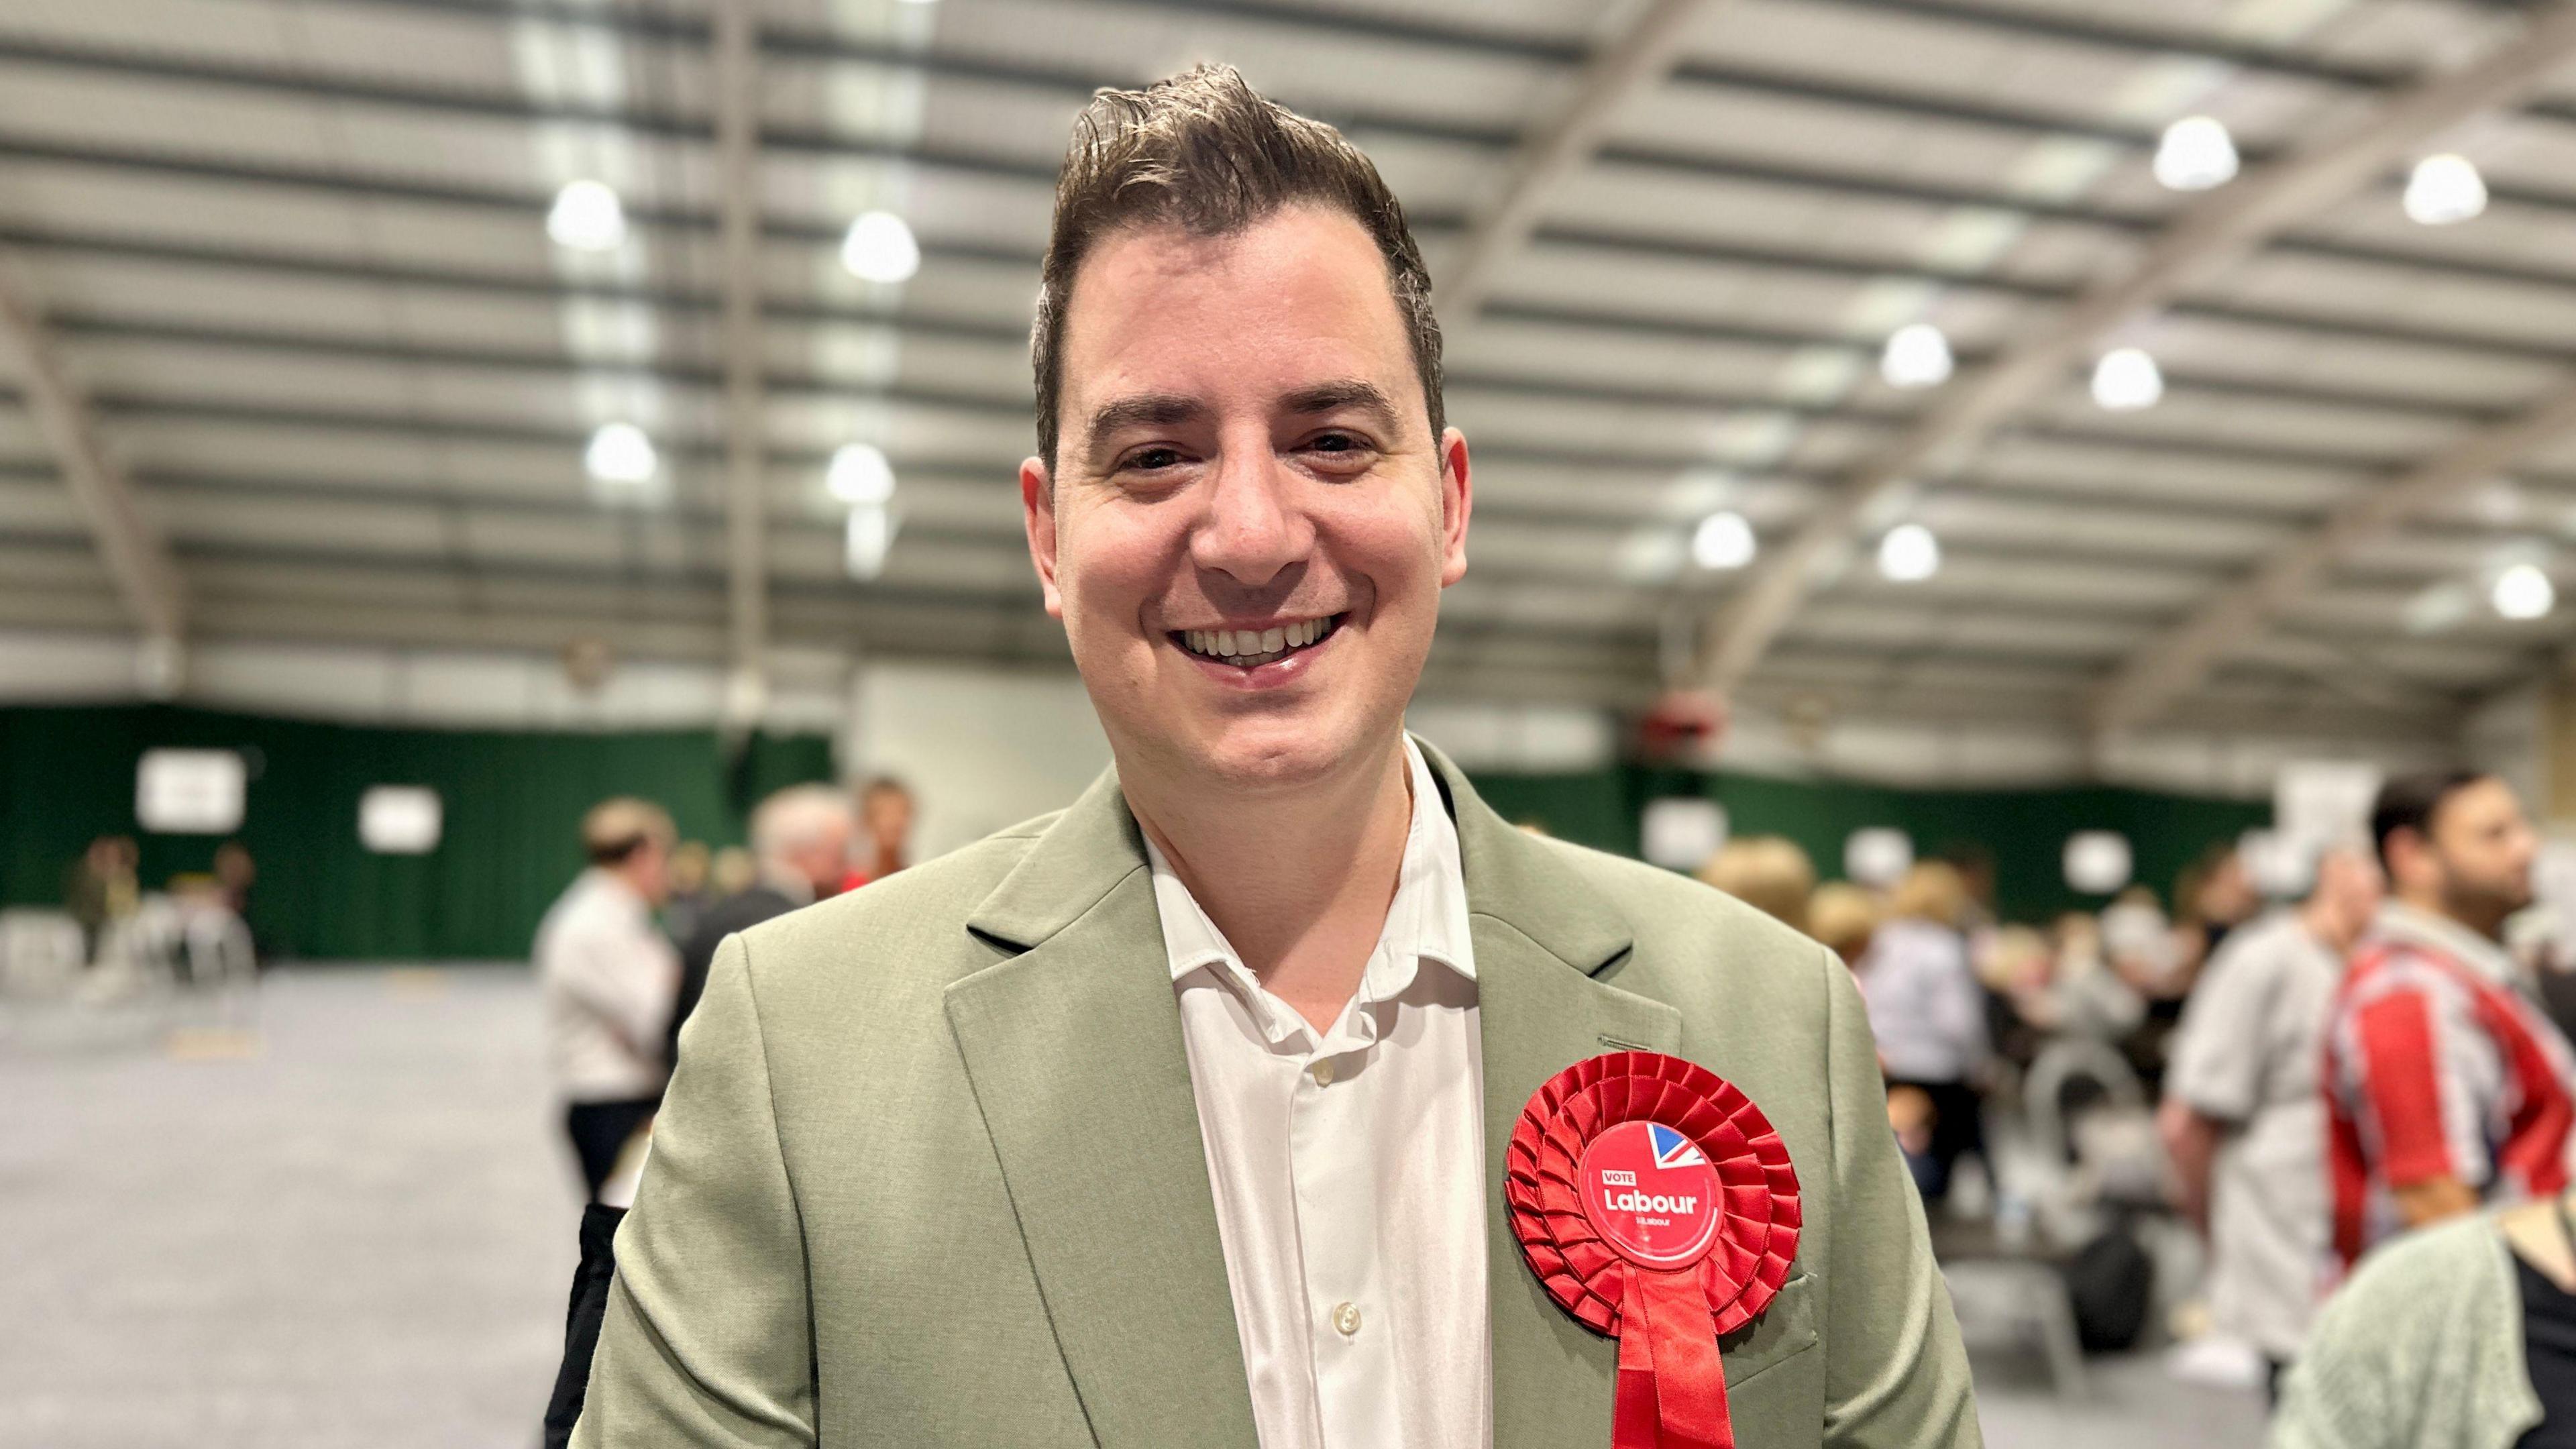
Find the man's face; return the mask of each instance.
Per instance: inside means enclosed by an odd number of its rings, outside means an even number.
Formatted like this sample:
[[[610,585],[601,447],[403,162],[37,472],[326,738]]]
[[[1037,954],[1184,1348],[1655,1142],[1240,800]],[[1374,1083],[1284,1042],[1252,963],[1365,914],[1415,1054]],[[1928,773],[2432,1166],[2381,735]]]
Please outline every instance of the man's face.
[[[848,817],[844,814],[834,816],[829,823],[817,825],[812,834],[800,842],[792,854],[793,869],[820,895],[828,895],[838,890],[847,875],[853,829]]]
[[[664,902],[668,895],[668,865],[673,846],[657,837],[649,837],[626,859],[624,872],[635,890],[648,901],[657,906]]]
[[[1470,495],[1465,440],[1454,430],[1435,440],[1382,256],[1359,223],[1341,214],[1292,207],[1236,236],[1205,240],[1162,229],[1107,238],[1079,268],[1065,322],[1058,457],[1023,464],[1024,516],[1048,611],[1063,620],[1077,665],[1123,763],[1235,786],[1288,785],[1321,777],[1396,731],[1431,644],[1440,591],[1463,575]]]
[[[2431,818],[2428,856],[2438,871],[2440,892],[2452,915],[2467,921],[2499,920],[2532,902],[2531,868],[2539,842],[2511,789],[2500,778],[2483,778],[2449,794]]]
[[[908,837],[913,820],[914,806],[911,795],[903,789],[881,788],[867,792],[862,805],[864,824],[872,844],[881,849],[899,849]]]

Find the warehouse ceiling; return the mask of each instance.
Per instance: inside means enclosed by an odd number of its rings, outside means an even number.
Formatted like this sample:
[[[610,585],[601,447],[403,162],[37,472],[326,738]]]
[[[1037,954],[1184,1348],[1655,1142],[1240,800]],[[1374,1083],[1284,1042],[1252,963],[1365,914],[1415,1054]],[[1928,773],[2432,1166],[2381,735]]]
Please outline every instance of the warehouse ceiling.
[[[2432,733],[2557,655],[2574,615],[2533,582],[2576,583],[2576,67],[2566,6],[2411,0],[1652,0],[1611,7],[1583,0],[774,0],[729,42],[707,5],[476,0],[15,0],[0,12],[0,303],[0,384],[0,626],[428,647],[556,647],[597,636],[630,655],[728,661],[801,648],[1025,663],[1064,657],[1024,558],[1014,468],[1031,443],[1026,335],[1057,156],[1086,94],[1217,58],[1368,148],[1406,203],[1443,291],[1451,417],[1471,439],[1479,494],[1469,578],[1450,593],[1427,693],[1636,704],[1669,683],[1716,682],[1755,708],[1805,699],[1872,715]],[[2224,124],[2242,171],[2212,190],[2172,190],[2154,174],[2160,135],[2190,115]],[[831,464],[851,444],[880,449],[893,474],[892,544],[852,567],[852,483]],[[2412,220],[2406,193],[2431,155],[2463,156],[2484,181],[2484,212],[2443,226]],[[1885,344],[1913,323],[1936,328],[1955,365],[1937,385],[1893,386]],[[2162,382],[2152,406],[2133,403],[2095,361],[2138,349]],[[844,260],[854,219],[878,213],[860,269],[898,271],[904,231],[920,256],[906,281],[863,281]],[[585,180],[616,194],[621,226],[558,199]]]

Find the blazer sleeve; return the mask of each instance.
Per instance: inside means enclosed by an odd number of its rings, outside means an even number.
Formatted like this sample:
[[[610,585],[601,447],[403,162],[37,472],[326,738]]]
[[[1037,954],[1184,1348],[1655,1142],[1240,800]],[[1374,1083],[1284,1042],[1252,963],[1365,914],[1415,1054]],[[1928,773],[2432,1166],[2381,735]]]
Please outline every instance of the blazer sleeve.
[[[657,1118],[638,1198],[616,1237],[616,1270],[573,1449],[628,1449],[632,1446],[811,1446],[818,1437],[808,1273],[802,1230],[778,1135],[764,1037],[745,945],[738,936],[726,941],[713,962],[706,993],[684,1031],[689,1044]]]
[[[1823,1444],[1858,1449],[1974,1449],[1982,1443],[1966,1361],[1946,1284],[1932,1256],[1923,1207],[1898,1152],[1886,1115],[1885,1089],[1863,1003],[1847,968],[1826,952],[1831,1141],[1830,1204],[1831,1260],[1826,1266],[1826,1398]]]

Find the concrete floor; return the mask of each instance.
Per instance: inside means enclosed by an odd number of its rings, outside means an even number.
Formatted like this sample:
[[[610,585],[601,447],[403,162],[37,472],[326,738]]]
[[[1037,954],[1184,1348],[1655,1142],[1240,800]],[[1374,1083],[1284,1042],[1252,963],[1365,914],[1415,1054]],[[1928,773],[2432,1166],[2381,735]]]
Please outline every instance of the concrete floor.
[[[462,968],[435,972],[316,970],[271,976],[256,1007],[255,1032],[230,1034],[219,1012],[160,1004],[88,1009],[0,1004],[0,1449],[407,1449],[528,1449],[557,1360],[577,1212],[573,1173],[549,1108],[532,985],[523,970]],[[2003,1348],[1977,1352],[1982,1418],[1995,1449],[2255,1448],[2263,1426],[2259,1399],[2173,1384],[2152,1356],[2095,1362],[2091,1400],[2061,1405],[2036,1358]]]

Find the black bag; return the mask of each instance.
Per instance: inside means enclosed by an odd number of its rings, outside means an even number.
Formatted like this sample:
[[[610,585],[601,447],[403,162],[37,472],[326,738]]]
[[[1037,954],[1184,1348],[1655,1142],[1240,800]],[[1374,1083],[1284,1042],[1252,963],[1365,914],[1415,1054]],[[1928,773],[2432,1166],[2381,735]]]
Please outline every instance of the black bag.
[[[2135,1347],[2143,1335],[2151,1307],[2154,1271],[2153,1260],[2125,1226],[2115,1226],[2085,1244],[2062,1267],[2080,1345],[2088,1352],[2124,1351]]]

